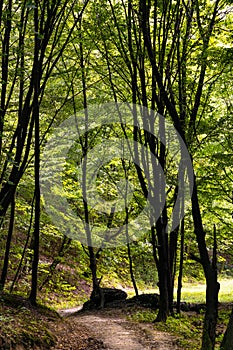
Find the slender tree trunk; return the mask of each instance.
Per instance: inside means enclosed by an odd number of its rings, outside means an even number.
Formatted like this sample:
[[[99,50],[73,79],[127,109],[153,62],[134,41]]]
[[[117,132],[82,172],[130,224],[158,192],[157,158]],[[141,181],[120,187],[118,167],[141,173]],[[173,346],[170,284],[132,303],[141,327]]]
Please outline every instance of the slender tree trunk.
[[[38,278],[39,249],[40,225],[40,132],[39,109],[39,79],[40,75],[39,66],[39,51],[40,43],[39,39],[38,10],[39,3],[38,0],[35,3],[34,15],[35,35],[34,68],[34,88],[33,111],[33,117],[35,125],[34,129],[35,131],[35,151],[34,170],[35,192],[35,211],[34,226],[33,249],[32,277],[31,284],[31,290],[29,298],[31,304],[36,305]]]
[[[168,238],[167,225],[168,221],[167,214],[166,191],[165,184],[160,173],[157,168],[152,159],[152,161],[154,182],[156,182],[152,185],[155,190],[151,197],[155,198],[153,205],[152,203],[155,214],[158,209],[162,212],[159,217],[156,224],[156,231],[158,239],[158,246],[159,268],[158,273],[159,277],[160,303],[159,310],[156,321],[166,321],[167,317],[169,313],[169,296],[171,293],[171,274],[169,257],[169,249]],[[162,142],[159,143],[159,147],[156,148],[156,146],[154,138],[151,138],[150,144],[150,148],[151,152],[158,155],[159,163],[161,167],[163,172],[165,171],[166,161],[166,149],[164,143]],[[159,136],[160,140],[166,140],[165,127],[165,123],[164,119],[161,119],[159,125]]]
[[[4,15],[5,19],[2,18],[2,14],[3,0],[0,5],[1,10],[1,14],[0,18],[1,22],[4,21],[4,25],[2,26],[1,33],[2,46],[1,55],[1,79],[0,114],[0,157],[2,153],[2,141],[4,126],[4,122],[6,110],[7,90],[8,80],[9,66],[9,62],[10,40],[12,27],[11,23],[12,19],[12,0],[9,0],[7,8],[5,8]]]
[[[152,223],[151,225],[151,238],[152,242],[153,256],[156,266],[156,267],[158,271],[159,262],[157,254],[158,242],[157,244],[156,229],[155,227]]]
[[[134,274],[133,267],[133,262],[131,254],[131,250],[129,241],[128,226],[129,220],[129,215],[127,203],[126,204],[125,210],[126,216],[126,223],[125,221],[126,227],[126,233],[127,245],[127,249],[129,261],[129,267],[131,280],[133,285],[136,296],[138,296],[139,295],[137,286]],[[127,180],[127,176],[125,173],[125,177]],[[127,196],[127,195],[128,194],[124,195]]]
[[[209,258],[205,240],[205,236],[203,228],[197,194],[196,180],[194,177],[194,182],[192,200],[192,210],[195,229],[201,260],[205,275],[206,281],[206,311],[204,321],[202,341],[202,350],[214,350],[215,344],[216,329],[218,313],[218,294],[220,286],[217,280],[217,274],[216,267],[212,265]]]
[[[127,250],[129,262],[129,267],[131,280],[134,288],[135,294],[137,296],[139,295],[138,290],[134,274],[133,267],[133,262],[131,254],[131,250],[129,240],[128,223],[129,225],[129,217],[128,198],[127,200],[128,192],[128,180],[129,182],[128,175],[128,170],[126,167],[126,163],[124,158],[121,159],[123,170],[124,168],[124,177],[126,181],[126,185],[125,192],[123,192],[123,196],[125,207],[125,222],[124,222],[126,229],[126,234]]]
[[[28,246],[29,238],[30,238],[31,230],[33,222],[34,204],[35,196],[33,196],[33,198],[31,206],[31,214],[29,226],[27,234],[27,237],[25,242],[24,247],[20,261],[18,265],[17,270],[14,277],[13,281],[10,288],[10,292],[11,294],[13,290],[15,285],[18,280],[20,273],[24,258],[25,258],[26,250]]]
[[[177,296],[177,313],[180,313],[181,309],[180,310],[181,296],[182,284],[183,270],[184,252],[184,219],[183,217],[181,224],[181,229],[180,240],[181,238],[180,247],[180,257],[179,272],[178,279]]]
[[[158,250],[159,264],[158,268],[159,286],[160,298],[159,311],[157,317],[155,321],[157,322],[161,321],[165,322],[167,318],[169,312],[168,283],[168,269],[167,250],[167,246],[165,236],[166,234],[164,230],[165,228],[163,224],[161,222],[161,218],[159,218],[156,224],[156,228],[158,239],[158,246],[159,244]]]
[[[3,266],[0,283],[0,291],[4,289],[5,284],[7,276],[8,267],[9,261],[10,249],[13,231],[14,227],[15,211],[15,199],[14,196],[11,205],[10,221],[9,226],[6,244],[4,260]]]
[[[232,350],[233,338],[233,308],[232,310],[229,322],[223,338],[220,349],[223,350]]]
[[[127,243],[127,249],[129,261],[129,267],[131,280],[134,288],[135,294],[137,296],[139,295],[137,286],[134,274],[133,267],[133,263],[131,253],[130,245],[131,244]]]
[[[87,160],[84,156],[82,163],[82,172],[83,176],[82,181],[82,191],[84,211],[85,223],[84,222],[87,240],[88,250],[89,254],[90,268],[92,276],[92,287],[93,291],[99,293],[99,282],[97,278],[97,266],[96,257],[94,249],[92,242],[92,237],[90,227],[89,212],[87,200],[87,188],[86,184],[87,164]],[[83,106],[85,110],[85,125],[88,126],[88,117],[89,119],[87,107],[86,82],[85,65],[84,57],[82,41],[82,36],[81,32],[82,28],[82,17],[80,20],[80,26],[78,27],[80,40],[80,63],[82,75],[83,99]],[[82,145],[83,154],[86,155],[88,151],[88,135],[86,131],[84,138],[84,141]]]
[[[169,310],[170,314],[173,314],[174,291],[174,285],[176,273],[176,268],[177,252],[177,248],[178,232],[179,228],[177,226],[177,228],[173,230],[170,234],[169,249],[169,274],[168,279],[169,277],[168,284],[168,288],[169,306]]]

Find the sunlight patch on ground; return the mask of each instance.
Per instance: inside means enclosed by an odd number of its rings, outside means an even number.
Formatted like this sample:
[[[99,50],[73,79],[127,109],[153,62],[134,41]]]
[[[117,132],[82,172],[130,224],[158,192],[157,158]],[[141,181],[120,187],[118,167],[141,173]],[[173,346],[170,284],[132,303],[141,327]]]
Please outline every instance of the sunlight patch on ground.
[[[183,283],[182,293],[181,300],[184,301],[194,303],[205,303],[205,297],[206,285],[203,283]],[[219,301],[222,302],[233,302],[233,279],[225,279],[221,280],[220,278],[219,282],[220,284]],[[159,293],[158,287],[154,289],[148,289],[141,292],[145,293]],[[176,300],[176,296],[177,290],[175,287],[174,298],[174,300]]]

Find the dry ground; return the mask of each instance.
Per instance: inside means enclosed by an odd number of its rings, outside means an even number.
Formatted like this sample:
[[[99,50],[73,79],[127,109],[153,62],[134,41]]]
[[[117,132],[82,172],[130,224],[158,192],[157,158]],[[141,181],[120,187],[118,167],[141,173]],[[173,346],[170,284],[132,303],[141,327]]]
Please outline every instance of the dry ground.
[[[65,320],[60,324],[59,328],[55,330],[58,340],[56,345],[53,350],[63,349],[78,350],[123,350],[171,350],[180,349],[176,344],[176,338],[169,334],[154,330],[152,324],[139,324],[126,320],[124,313],[121,309],[106,309],[93,312],[78,312],[72,313],[72,309],[67,312],[62,311],[61,314],[66,316]]]

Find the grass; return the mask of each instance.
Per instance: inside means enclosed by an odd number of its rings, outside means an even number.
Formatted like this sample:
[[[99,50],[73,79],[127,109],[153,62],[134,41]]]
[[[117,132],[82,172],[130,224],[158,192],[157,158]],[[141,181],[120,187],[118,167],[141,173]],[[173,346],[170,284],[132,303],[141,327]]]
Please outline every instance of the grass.
[[[166,323],[161,322],[157,323],[153,323],[155,330],[166,332],[175,336],[176,340],[176,344],[181,348],[187,350],[196,350],[201,348],[201,341],[202,337],[203,325],[204,313],[199,314],[195,312],[183,312],[179,315],[177,314],[168,317]],[[218,324],[216,334],[216,344],[215,348],[216,350],[220,349],[220,345],[223,338],[223,335],[227,325],[231,311],[229,308],[220,308],[219,313]],[[131,310],[131,315],[128,314],[128,319],[136,322],[145,323],[152,323],[156,318],[158,312],[147,309],[139,308],[137,309]]]
[[[20,344],[24,346],[24,348],[30,349],[37,345],[40,348],[48,348],[55,344],[56,340],[48,325],[50,320],[54,320],[59,319],[58,315],[53,311],[43,306],[33,307],[29,304],[28,300],[16,295],[12,295],[4,293],[0,293],[0,320],[1,322],[0,337],[5,347],[3,348],[14,348],[15,344]]]
[[[184,282],[183,285],[182,290],[182,294],[181,299],[186,302],[193,303],[205,303],[205,294],[206,286],[204,282]],[[233,302],[233,279],[219,279],[220,287],[219,298],[219,302],[226,303],[228,303]],[[154,288],[152,289],[147,289],[142,292],[146,293],[159,293],[159,292],[158,288]],[[175,300],[176,298],[176,289],[175,287],[174,298]]]
[[[25,301],[15,296],[0,294],[0,322],[4,325],[0,333],[0,337],[7,339],[13,344],[20,342],[24,344],[33,344],[44,345],[53,344],[55,340],[48,326],[48,319],[56,318],[56,314],[46,308],[33,309],[29,307]],[[203,320],[203,313],[199,314],[194,312],[184,313],[168,318],[166,323],[154,323],[155,329],[173,334],[177,337],[177,345],[186,350],[196,350],[200,348]],[[193,303],[205,303],[205,283],[183,283],[182,294],[182,301]],[[61,299],[59,294],[55,294],[52,299],[48,299],[45,304],[58,308],[77,306],[83,297],[76,293],[75,295],[69,290],[66,295]],[[140,308],[136,309],[131,308],[129,318],[138,322],[152,322],[156,319],[157,312],[147,309]],[[231,307],[222,306],[219,311],[219,323],[217,331],[217,342],[216,349],[218,349],[222,339],[224,331],[228,322]],[[233,297],[233,280],[229,279],[223,279],[219,281],[221,286],[219,296],[220,302],[227,303],[232,302]],[[140,289],[140,292],[149,293],[158,293],[158,289]],[[125,288],[129,297],[134,295],[133,288]]]
[[[177,345],[186,350],[195,350],[200,349],[202,329],[203,315],[198,315],[194,313],[193,315],[183,313],[180,315],[176,315],[173,317],[168,317],[166,323],[154,323],[154,329],[161,331],[166,332],[173,335],[177,338],[176,343]],[[157,313],[154,311],[149,310],[145,310],[140,309],[131,314],[128,318],[131,320],[138,322],[148,322],[150,323],[154,321]]]
[[[155,329],[167,332],[176,336],[177,338],[177,345],[186,350],[195,350],[200,349],[202,335],[203,319],[204,313],[198,314],[194,312],[190,312],[188,313],[182,312],[181,315],[177,315],[168,318],[166,323],[154,323]],[[205,303],[205,296],[206,284],[195,282],[191,283],[187,283],[183,283],[182,294],[182,301],[190,303]],[[219,311],[218,325],[216,335],[216,350],[220,348],[220,344],[222,340],[225,329],[228,322],[232,306],[222,305]],[[219,279],[220,284],[219,301],[222,303],[233,303],[233,279]],[[143,309],[134,311],[130,317],[130,319],[139,322],[154,322],[157,312]],[[158,289],[151,289],[142,291],[145,293],[158,293]],[[175,291],[175,298],[176,296],[176,289]]]
[[[177,338],[176,343],[180,348],[187,350],[195,350],[200,349],[202,336],[204,314],[202,313],[198,314],[194,312],[187,313],[183,312],[179,315],[177,314],[168,317],[166,323],[161,322],[159,323],[154,323],[154,329],[161,331],[166,332],[173,335]],[[229,308],[220,308],[219,313],[218,324],[216,334],[216,350],[220,349],[220,345],[223,338],[223,335],[227,325],[231,311]],[[154,311],[147,309],[132,310],[134,311],[128,317],[128,319],[138,322],[144,323],[145,322],[151,323],[155,320],[157,313]]]
[[[184,285],[182,289],[182,300],[193,303],[204,303],[205,301],[205,295],[206,285],[203,283],[184,283]],[[228,303],[233,301],[233,279],[221,279],[219,280],[220,286],[219,297],[219,301],[223,303]]]
[[[75,307],[80,305],[87,301],[90,293],[86,295],[84,292],[80,293],[73,293],[72,291],[68,291],[65,293],[48,293],[39,294],[39,301],[47,306],[51,306],[56,310]],[[183,283],[182,294],[181,300],[190,303],[205,303],[205,291],[206,287],[204,283],[197,282],[189,283],[185,282],[187,283]],[[227,303],[233,302],[233,279],[220,279],[220,284],[219,301]],[[125,288],[118,284],[116,287],[123,289],[127,292],[129,298],[134,296],[135,294],[134,290],[129,287],[125,287]],[[154,288],[146,289],[141,286],[140,293],[159,293],[158,288]],[[176,301],[176,290],[175,288],[174,298]]]
[[[46,294],[41,293],[38,295],[38,299],[40,303],[48,307],[51,307],[57,311],[59,310],[76,307],[82,305],[85,301],[89,300],[87,295],[78,295],[74,293],[70,292],[64,293],[61,296],[57,293],[51,293]]]

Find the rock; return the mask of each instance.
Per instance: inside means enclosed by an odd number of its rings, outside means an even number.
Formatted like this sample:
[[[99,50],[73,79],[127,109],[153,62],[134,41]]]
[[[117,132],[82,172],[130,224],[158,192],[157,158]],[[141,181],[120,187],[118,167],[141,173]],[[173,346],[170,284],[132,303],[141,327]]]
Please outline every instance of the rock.
[[[206,310],[206,305],[204,304],[190,304],[190,311],[194,311],[198,313],[202,312],[202,311]]]
[[[97,308],[95,303],[90,300],[86,301],[83,305],[82,310],[92,310]]]
[[[186,311],[184,312],[190,311],[190,304],[186,302],[180,302],[180,310],[182,311]],[[174,302],[173,304],[173,308],[177,308],[177,302]]]
[[[187,312],[192,311],[197,313],[201,313],[199,312],[206,310],[206,305],[204,304],[198,304],[192,303],[182,302],[181,301],[180,306],[181,311]],[[177,307],[177,303],[175,302],[174,301],[173,307],[175,308]]]
[[[155,293],[153,294],[141,294],[137,296],[135,296],[127,300],[127,303],[131,304],[132,303],[145,307],[155,309],[159,307],[159,295]]]
[[[101,308],[112,303],[114,303],[117,301],[124,301],[127,297],[127,293],[124,291],[120,289],[112,288],[99,288],[98,290],[92,291],[90,298],[90,300],[84,303],[83,308],[84,310],[88,310],[97,308],[101,307]]]

